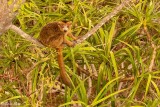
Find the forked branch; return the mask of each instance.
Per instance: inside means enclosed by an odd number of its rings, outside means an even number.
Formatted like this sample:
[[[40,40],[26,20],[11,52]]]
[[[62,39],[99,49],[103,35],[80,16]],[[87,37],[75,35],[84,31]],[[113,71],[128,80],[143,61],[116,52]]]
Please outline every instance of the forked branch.
[[[133,0],[124,0],[119,6],[115,7],[115,9],[105,17],[94,27],[90,30],[83,36],[77,40],[73,42],[75,42],[75,44],[77,44],[81,43],[93,34],[101,27],[108,21],[118,13],[122,10],[122,8],[130,2]],[[19,28],[14,25],[11,24],[4,27],[8,27],[4,29],[7,30],[5,29],[10,29],[14,31],[27,40],[41,47],[43,47],[43,45],[35,39],[29,35],[24,32]],[[2,33],[1,29],[0,31],[1,31],[0,33]],[[7,0],[3,0],[5,1]]]

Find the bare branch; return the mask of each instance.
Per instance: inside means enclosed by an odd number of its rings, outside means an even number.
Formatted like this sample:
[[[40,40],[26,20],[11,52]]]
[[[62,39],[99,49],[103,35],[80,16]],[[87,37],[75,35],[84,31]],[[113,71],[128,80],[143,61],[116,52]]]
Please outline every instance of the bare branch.
[[[113,10],[112,12],[105,17],[94,27],[83,36],[77,40],[76,39],[75,44],[78,44],[82,42],[92,35],[93,34],[101,27],[108,21],[118,13],[122,10],[123,7],[126,7],[124,6],[133,0],[124,0],[124,2],[123,2],[118,6],[114,9]]]
[[[10,25],[9,29],[13,30],[14,31],[27,40],[39,46],[40,47],[44,47],[38,40],[29,35],[24,32],[19,28],[16,26],[12,24],[13,25]]]

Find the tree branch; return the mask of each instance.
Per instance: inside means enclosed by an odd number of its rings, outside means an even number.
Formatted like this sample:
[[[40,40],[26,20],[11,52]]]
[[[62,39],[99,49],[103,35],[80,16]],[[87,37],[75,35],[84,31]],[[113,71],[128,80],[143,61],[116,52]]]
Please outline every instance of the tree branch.
[[[10,29],[14,31],[20,35],[20,36],[33,43],[40,47],[44,47],[38,40],[29,35],[24,32],[19,28],[16,26],[12,24],[9,26],[9,30]]]
[[[92,35],[93,34],[101,27],[108,21],[118,13],[122,10],[123,6],[124,8],[125,6],[126,5],[133,0],[124,0],[121,4],[114,9],[112,9],[114,10],[105,17],[94,27],[90,30],[83,36],[77,40],[76,39],[75,44],[78,44],[82,42]]]

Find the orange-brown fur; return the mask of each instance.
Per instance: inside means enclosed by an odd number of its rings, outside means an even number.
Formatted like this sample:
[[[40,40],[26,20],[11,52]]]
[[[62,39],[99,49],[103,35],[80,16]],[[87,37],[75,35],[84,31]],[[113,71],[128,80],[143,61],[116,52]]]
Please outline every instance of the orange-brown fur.
[[[74,44],[66,39],[65,36],[68,36],[74,39],[75,41],[76,39],[69,30],[71,26],[71,22],[63,22],[59,21],[61,22],[56,22],[50,23],[44,26],[41,31],[40,34],[39,39],[42,44],[49,47],[56,48],[58,55],[58,62],[60,69],[60,76],[62,80],[67,86],[71,87],[72,85],[68,76],[67,75],[66,71],[65,70],[65,66],[64,64],[62,51],[63,49],[63,44],[67,44],[69,46],[74,46]],[[66,29],[67,28],[69,29]]]

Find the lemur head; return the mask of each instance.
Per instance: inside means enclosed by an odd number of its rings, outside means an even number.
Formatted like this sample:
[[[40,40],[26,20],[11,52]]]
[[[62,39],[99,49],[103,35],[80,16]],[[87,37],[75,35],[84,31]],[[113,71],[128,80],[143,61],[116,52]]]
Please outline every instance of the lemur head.
[[[58,22],[58,25],[61,31],[66,32],[71,28],[72,22],[70,21],[61,21],[63,22]]]

